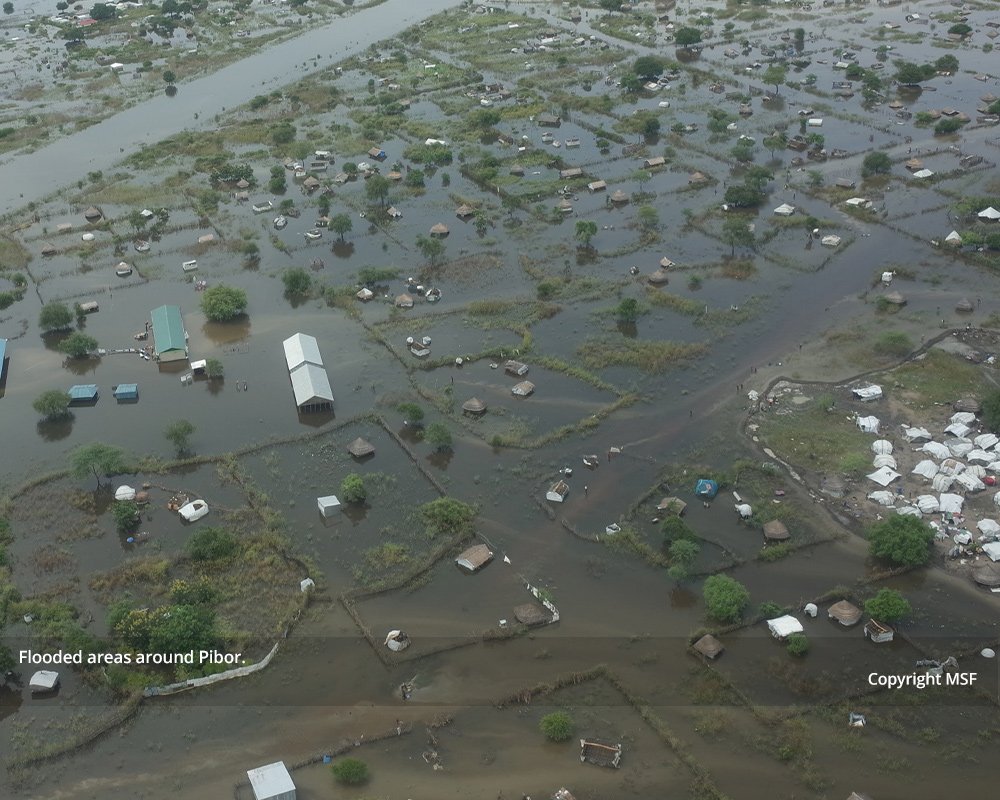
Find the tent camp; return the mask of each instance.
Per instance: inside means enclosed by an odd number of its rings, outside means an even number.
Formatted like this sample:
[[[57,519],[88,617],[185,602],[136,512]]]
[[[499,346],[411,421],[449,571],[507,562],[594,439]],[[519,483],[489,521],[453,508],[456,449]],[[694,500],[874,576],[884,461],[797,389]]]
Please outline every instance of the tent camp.
[[[936,496],[932,495],[919,495],[916,500],[916,504],[922,513],[927,514],[936,513],[939,509],[939,502]]]
[[[961,513],[964,502],[964,498],[959,495],[951,493],[942,493],[939,497],[939,508],[942,513],[950,513],[954,514]]]
[[[900,473],[888,467],[882,467],[867,475],[868,478],[881,486],[887,486],[900,477]]]
[[[889,441],[884,439],[880,439],[873,442],[871,446],[872,452],[876,455],[891,455],[893,452],[893,444]]]
[[[877,490],[868,494],[867,498],[883,506],[892,506],[895,504],[896,496],[894,493],[886,490]]]
[[[939,442],[930,441],[925,443],[920,449],[921,451],[939,459],[944,459],[949,457],[950,453],[949,449]]]
[[[904,425],[902,427],[902,432],[905,439],[910,442],[919,441],[926,441],[932,438],[930,433],[926,428],[920,427],[911,427]]]
[[[939,469],[936,463],[929,459],[924,459],[917,464],[912,471],[913,474],[917,474],[928,479],[933,479],[936,474],[938,473]]]

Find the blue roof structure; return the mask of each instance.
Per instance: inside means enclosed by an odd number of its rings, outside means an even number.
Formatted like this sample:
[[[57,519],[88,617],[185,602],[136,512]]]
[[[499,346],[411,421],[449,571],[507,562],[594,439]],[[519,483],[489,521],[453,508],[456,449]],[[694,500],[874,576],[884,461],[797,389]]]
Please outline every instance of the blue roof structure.
[[[87,402],[97,399],[98,395],[98,386],[95,384],[87,385],[75,385],[71,387],[68,392],[71,403],[76,402]]]
[[[695,493],[696,495],[710,499],[715,497],[718,491],[718,485],[716,481],[709,479],[699,479],[696,484],[695,489]]]
[[[133,383],[129,384],[120,384],[115,387],[113,391],[114,397],[119,400],[134,399],[138,399],[138,385]]]

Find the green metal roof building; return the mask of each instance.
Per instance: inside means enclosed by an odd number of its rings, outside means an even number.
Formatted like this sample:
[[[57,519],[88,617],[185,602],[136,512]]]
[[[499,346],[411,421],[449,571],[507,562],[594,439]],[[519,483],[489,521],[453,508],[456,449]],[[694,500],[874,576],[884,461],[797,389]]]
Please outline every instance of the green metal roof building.
[[[164,361],[184,360],[188,358],[188,353],[185,330],[179,306],[164,305],[155,309],[151,313],[151,317],[155,348],[155,353],[158,360]]]

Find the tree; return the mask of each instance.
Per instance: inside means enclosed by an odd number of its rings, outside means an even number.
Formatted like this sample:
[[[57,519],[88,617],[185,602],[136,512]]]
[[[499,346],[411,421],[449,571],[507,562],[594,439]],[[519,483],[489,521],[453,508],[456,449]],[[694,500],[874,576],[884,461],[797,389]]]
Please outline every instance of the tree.
[[[176,74],[171,70],[165,70],[162,74],[163,81],[169,84],[174,84],[176,80]]]
[[[779,95],[779,86],[785,82],[787,75],[787,71],[785,67],[776,64],[772,64],[766,68],[761,77],[762,82],[775,86],[775,93]]]
[[[277,165],[271,168],[268,186],[269,191],[273,194],[281,194],[285,192],[287,188],[284,167]]]
[[[440,422],[434,422],[426,430],[424,438],[427,442],[433,446],[436,451],[444,451],[451,450],[452,446],[452,436],[450,431],[444,423]]]
[[[222,363],[220,360],[213,358],[208,358],[206,361],[205,371],[207,376],[212,379],[220,378],[224,376],[224,368]]]
[[[369,777],[369,770],[366,763],[356,758],[345,758],[333,764],[331,769],[336,780],[340,783],[349,786],[355,786],[360,785],[368,781]]]
[[[188,420],[178,420],[168,424],[164,430],[164,436],[175,448],[176,452],[179,457],[189,452],[189,439],[195,430],[195,426]]]
[[[959,68],[959,61],[953,54],[946,54],[937,59],[934,63],[936,70],[943,72],[956,72]]]
[[[117,530],[122,533],[127,533],[132,531],[140,518],[138,507],[134,500],[116,500],[113,505],[112,510],[113,516],[115,520]]]
[[[703,588],[703,593],[709,615],[722,622],[738,622],[750,599],[748,591],[741,583],[726,575],[716,574],[706,579]]]
[[[373,203],[377,201],[381,207],[384,207],[390,188],[390,184],[387,178],[379,174],[374,174],[369,177],[365,185],[366,196],[369,201]]]
[[[351,217],[345,213],[340,213],[333,216],[328,223],[328,227],[336,233],[337,233],[341,242],[345,241],[345,235],[352,230],[353,225]]]
[[[651,81],[657,79],[662,73],[664,68],[664,64],[662,60],[656,56],[646,55],[636,59],[633,66],[633,72],[645,81]]]
[[[404,422],[409,425],[414,425],[421,422],[424,417],[424,413],[421,407],[414,403],[405,402],[407,403],[401,403],[397,406],[397,410],[404,415]]]
[[[247,306],[247,295],[245,291],[222,284],[209,287],[203,292],[200,303],[201,310],[210,321],[217,322],[225,322],[230,321],[244,314]]]
[[[763,146],[768,149],[771,157],[774,158],[774,152],[785,148],[787,144],[787,136],[782,132],[775,132],[777,133],[764,138],[762,142]]]
[[[664,536],[664,546],[669,547],[672,542],[681,539],[689,539],[694,540],[697,538],[695,533],[680,516],[675,513],[668,512],[668,515],[661,524],[661,530]]]
[[[117,13],[115,8],[110,5],[102,3],[96,3],[91,9],[89,13],[91,18],[98,21],[110,20],[115,18]]]
[[[3,10],[4,14],[12,14],[14,10],[14,6],[13,3],[8,1],[3,3]]]
[[[345,502],[356,505],[361,505],[365,503],[367,499],[367,490],[363,479],[361,475],[352,473],[345,476],[341,483],[340,490],[341,497]]]
[[[864,603],[865,612],[871,617],[881,622],[894,622],[909,616],[912,610],[909,602],[897,591],[887,588],[882,588],[875,596]]]
[[[58,349],[71,358],[83,358],[98,348],[98,343],[95,338],[78,331],[73,333],[58,345]]]
[[[598,229],[596,223],[592,221],[582,220],[576,221],[575,232],[575,238],[582,243],[583,248],[590,248],[592,239],[597,233]]]
[[[678,538],[669,545],[669,554],[671,562],[668,573],[671,578],[677,581],[682,581],[688,577],[691,567],[697,558],[701,549],[699,543],[691,538]]]
[[[599,6],[604,10],[611,12],[620,11],[623,4],[623,0],[599,0]]]
[[[442,497],[420,506],[420,513],[428,527],[428,534],[432,537],[442,534],[450,535],[469,530],[470,526],[476,515],[476,509],[458,500],[448,497]]]
[[[786,651],[791,655],[797,657],[801,657],[807,654],[810,648],[810,643],[807,637],[801,633],[793,633],[788,636],[786,640]]]
[[[308,272],[301,268],[292,268],[285,271],[282,276],[282,280],[286,294],[294,296],[303,296],[308,294],[311,288],[312,283],[312,279]]]
[[[901,60],[895,62],[896,68],[895,79],[901,84],[918,84],[927,79],[933,75],[933,68],[931,68],[931,75],[927,75],[927,66]]]
[[[730,154],[736,161],[744,164],[753,161],[754,157],[754,149],[752,145],[746,142],[740,142],[730,150]]]
[[[573,719],[568,713],[561,711],[557,711],[546,715],[539,721],[539,729],[547,740],[554,742],[563,742],[571,739],[575,731],[575,725]]]
[[[862,177],[867,178],[874,175],[883,174],[890,172],[892,165],[889,155],[881,151],[874,151],[865,156],[862,163]]]
[[[744,177],[744,185],[762,193],[767,185],[774,177],[773,173],[768,168],[761,166],[755,166],[746,170]]]
[[[203,528],[192,535],[188,541],[186,548],[189,555],[194,561],[220,561],[229,558],[237,552],[238,546],[236,538],[226,530],[212,527]]]
[[[962,36],[966,36],[972,33],[973,31],[972,27],[964,23],[958,23],[951,26],[948,30],[948,34]]]
[[[883,521],[875,524],[868,530],[871,555],[901,566],[919,566],[927,563],[931,555],[931,546],[934,536],[933,530],[920,519],[907,515],[894,515]]]
[[[53,420],[69,416],[70,412],[68,408],[71,397],[64,391],[54,389],[45,391],[33,401],[32,406],[45,420]]]
[[[646,231],[655,231],[659,226],[659,217],[658,212],[654,206],[648,205],[643,205],[638,209],[637,216],[638,221],[641,228]]]
[[[204,606],[180,605],[172,605],[158,609],[158,613],[154,613],[149,632],[149,649],[154,652],[166,653],[189,652],[210,648],[218,641],[215,629],[215,615],[213,610]]]
[[[118,447],[96,442],[91,444],[78,446],[70,453],[71,472],[76,479],[83,479],[92,473],[97,481],[99,487],[101,472],[106,476],[126,472],[128,468],[126,463],[124,451]]]
[[[623,298],[614,310],[615,315],[618,320],[622,322],[635,322],[639,315],[640,310],[638,301],[634,298]]]
[[[74,318],[70,309],[64,304],[56,302],[52,302],[44,305],[41,310],[39,316],[39,326],[43,331],[62,330],[67,329],[71,327]]]
[[[674,39],[676,45],[686,49],[701,42],[702,40],[702,34],[697,28],[687,27],[682,27],[676,31]]]
[[[722,232],[723,241],[731,245],[731,256],[735,257],[735,251],[737,246],[751,248],[755,245],[755,236],[746,221],[742,216],[728,216],[723,223]]]
[[[416,245],[424,257],[432,267],[437,265],[444,254],[445,250],[444,242],[437,238],[418,235],[416,241]]]

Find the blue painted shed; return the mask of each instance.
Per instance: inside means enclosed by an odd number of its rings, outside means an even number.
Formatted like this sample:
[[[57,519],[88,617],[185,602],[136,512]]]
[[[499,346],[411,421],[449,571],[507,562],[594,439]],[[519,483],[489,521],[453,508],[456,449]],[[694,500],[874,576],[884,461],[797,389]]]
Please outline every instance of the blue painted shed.
[[[75,385],[70,388],[68,392],[70,399],[70,403],[85,403],[95,401],[98,397],[98,386],[95,384],[87,385]]]
[[[114,387],[113,392],[115,398],[120,401],[125,400],[138,400],[138,385],[133,383],[123,383]]]

